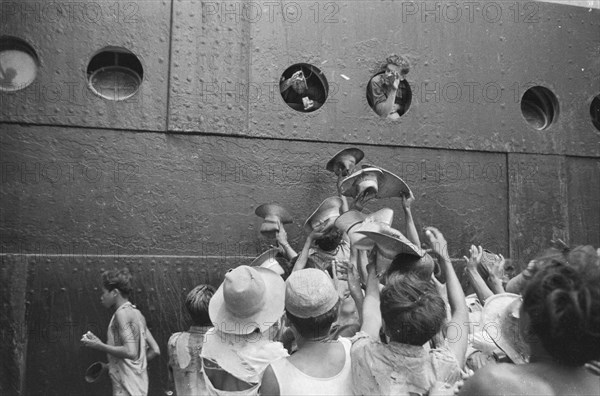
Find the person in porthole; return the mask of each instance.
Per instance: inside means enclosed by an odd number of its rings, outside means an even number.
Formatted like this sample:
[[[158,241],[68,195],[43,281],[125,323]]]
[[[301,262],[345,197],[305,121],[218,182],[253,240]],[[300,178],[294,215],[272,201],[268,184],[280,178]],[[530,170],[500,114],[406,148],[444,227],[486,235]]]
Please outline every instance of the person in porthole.
[[[325,100],[325,93],[322,84],[316,75],[310,70],[306,68],[300,67],[288,78],[282,77],[280,83],[280,92],[285,102],[292,108],[298,111],[305,112],[311,112],[321,107]]]
[[[367,89],[367,99],[369,104],[378,115],[383,118],[393,119],[397,119],[407,111],[410,104],[411,98],[410,88],[405,78],[409,71],[409,65],[407,60],[401,56],[393,54],[387,58],[384,71],[374,76],[369,82]]]

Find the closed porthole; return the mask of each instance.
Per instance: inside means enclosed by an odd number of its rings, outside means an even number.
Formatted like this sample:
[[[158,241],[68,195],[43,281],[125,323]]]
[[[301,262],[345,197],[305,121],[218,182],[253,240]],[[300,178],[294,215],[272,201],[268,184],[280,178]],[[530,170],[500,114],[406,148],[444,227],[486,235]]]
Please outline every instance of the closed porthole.
[[[88,64],[87,73],[88,87],[97,95],[107,100],[120,101],[128,99],[137,93],[143,80],[143,67],[137,56],[127,49],[118,47],[106,47],[94,55]]]

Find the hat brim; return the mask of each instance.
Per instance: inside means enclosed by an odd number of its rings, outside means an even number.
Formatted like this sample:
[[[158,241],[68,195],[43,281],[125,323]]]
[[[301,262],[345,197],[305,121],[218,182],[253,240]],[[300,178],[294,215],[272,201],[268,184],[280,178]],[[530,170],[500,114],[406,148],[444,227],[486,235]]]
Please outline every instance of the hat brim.
[[[357,148],[348,148],[343,150],[342,150],[337,153],[330,159],[326,165],[326,170],[331,171],[329,172],[334,172],[334,167],[337,161],[343,156],[347,154],[355,158],[355,165],[359,163],[364,157],[364,152]]]
[[[522,338],[519,329],[519,320],[511,316],[513,310],[518,308],[520,301],[520,296],[512,293],[504,293],[491,296],[486,301],[482,312],[481,319],[484,330],[497,346],[516,364],[523,364],[528,362],[529,356],[528,346]],[[490,325],[495,322],[498,326]]]
[[[415,245],[406,238],[403,234],[396,230],[392,236],[389,229],[394,230],[386,224],[380,223],[363,223],[360,229],[355,232],[363,234],[371,239],[383,250],[387,252],[392,252],[396,255],[403,253],[414,255],[422,258],[425,254],[425,251]]]
[[[263,204],[255,209],[255,214],[260,217],[264,218],[270,215],[278,216],[282,224],[288,224],[294,222],[291,216],[286,209],[281,206],[277,204]]]
[[[377,168],[382,171],[383,175],[379,183],[379,188],[377,193],[376,198],[380,199],[394,197],[401,197],[404,195],[408,196],[412,195],[412,192],[408,185],[398,176],[391,172],[379,167],[375,167],[374,165],[363,165],[363,169],[366,168]]]
[[[304,224],[304,230],[308,233],[312,232],[313,228],[311,224],[314,217],[320,212],[335,207],[341,208],[343,204],[341,198],[335,196],[333,197],[329,197],[324,200],[317,208],[307,219]],[[329,229],[334,226],[334,221],[330,221],[328,225],[321,231],[325,231]]]
[[[354,198],[358,195],[358,184],[356,184],[357,178],[363,174],[369,172],[377,172],[378,186],[381,181],[383,176],[383,172],[379,168],[370,166],[368,167],[363,166],[361,170],[355,172],[349,176],[342,180],[340,187],[341,192],[344,196],[348,196]]]
[[[349,210],[338,217],[335,222],[335,227],[342,231],[347,233],[351,227],[363,222],[367,216],[361,212],[354,210]]]
[[[223,333],[244,335],[252,333],[258,327],[261,333],[265,331],[283,316],[285,300],[285,283],[280,275],[269,269],[258,267],[253,267],[260,275],[265,285],[264,307],[255,314],[247,317],[237,317],[228,310],[224,299],[223,288],[223,282],[219,287],[213,296],[209,304],[209,315],[214,326]]]
[[[270,259],[274,259],[278,253],[281,253],[281,250],[278,248],[271,248],[262,253],[253,260],[250,265],[252,267],[258,267]]]

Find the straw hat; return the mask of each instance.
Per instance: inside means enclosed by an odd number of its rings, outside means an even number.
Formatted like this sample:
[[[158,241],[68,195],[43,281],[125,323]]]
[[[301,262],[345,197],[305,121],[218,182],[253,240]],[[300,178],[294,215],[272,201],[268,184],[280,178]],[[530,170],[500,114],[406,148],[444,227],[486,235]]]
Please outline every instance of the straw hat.
[[[336,290],[332,280],[324,271],[312,268],[297,271],[292,273],[286,282],[285,303],[285,307],[286,311],[299,318],[317,317],[327,312],[333,308],[339,300],[339,296]]]
[[[356,232],[362,229],[364,224],[375,223],[382,223],[390,226],[392,225],[394,211],[388,208],[384,208],[369,215],[353,210],[351,210],[339,216],[334,225],[341,231],[344,232],[348,235],[352,247],[361,250],[371,250],[374,245],[374,241],[363,234]]]
[[[275,257],[282,252],[279,248],[273,248],[264,252],[255,258],[250,265],[252,267],[260,267],[268,269],[273,271],[279,275],[285,274],[284,270],[279,263]]]
[[[260,217],[262,217],[265,221],[261,224],[260,233],[266,234],[273,233],[279,231],[278,223],[284,224],[288,224],[293,222],[292,216],[288,213],[286,209],[279,205],[271,203],[272,204],[265,204],[261,205],[255,209],[255,214]]]
[[[364,168],[354,173],[342,180],[340,188],[341,192],[344,196],[349,196],[355,199],[360,198],[365,203],[376,195],[379,190],[379,184],[383,177],[383,173],[379,168],[373,167],[362,167]]]
[[[425,256],[425,251],[411,242],[399,231],[384,223],[375,222],[371,223],[364,223],[357,232],[365,235],[374,241],[381,253],[388,258],[392,258],[401,253],[405,253],[421,257]]]
[[[509,293],[503,293],[491,296],[486,301],[482,312],[481,319],[482,329],[487,335],[514,363],[519,364],[527,363],[529,360],[529,347],[521,336],[519,329],[519,319],[520,315],[519,311],[522,301],[520,295]]]
[[[323,232],[333,226],[334,222],[340,215],[341,208],[343,204],[341,198],[334,196],[325,199],[313,213],[309,216],[304,225],[305,233],[309,233],[316,229],[322,228]]]
[[[347,176],[353,169],[364,157],[363,151],[357,148],[347,148],[335,154],[328,162],[326,166],[326,170],[333,172],[337,175]]]
[[[377,168],[382,172],[382,176],[379,183],[379,189],[377,193],[376,198],[402,197],[403,195],[410,196],[412,193],[408,185],[399,177],[393,173],[382,168],[371,165],[362,165],[363,169],[366,168]]]
[[[266,330],[283,315],[284,309],[285,285],[283,279],[272,270],[260,267],[252,267],[244,265],[231,270],[227,273],[223,282],[213,296],[209,304],[209,315],[214,325],[223,333],[238,334],[250,334],[258,327],[261,333]]]

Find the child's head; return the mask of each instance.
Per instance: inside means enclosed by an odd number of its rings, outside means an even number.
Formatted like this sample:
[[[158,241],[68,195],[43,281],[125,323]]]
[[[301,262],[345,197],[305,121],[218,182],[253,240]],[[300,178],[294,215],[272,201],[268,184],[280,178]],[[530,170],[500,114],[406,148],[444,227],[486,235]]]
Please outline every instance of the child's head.
[[[133,289],[131,284],[132,276],[127,267],[121,269],[117,269],[106,271],[102,273],[102,280],[103,288],[110,292],[114,290],[118,290],[122,297],[128,298]]]
[[[403,274],[413,274],[424,281],[428,281],[433,273],[435,268],[435,263],[430,255],[426,254],[422,257],[416,256],[412,254],[400,253],[393,260],[388,270],[388,276],[393,273],[396,272]]]
[[[386,333],[392,341],[417,346],[423,345],[442,329],[446,318],[446,305],[433,284],[429,281],[420,280],[418,276],[408,274],[404,276],[393,276],[389,278],[388,282],[381,292],[380,307]]]
[[[554,256],[543,259],[538,271],[524,290],[522,308],[526,315],[529,331],[539,338],[545,350],[560,363],[573,366],[579,366],[591,360],[596,360],[600,355],[600,280],[600,259],[591,246],[574,248],[565,259],[557,260]]]
[[[330,277],[323,271],[316,269],[304,269],[292,273],[286,282],[285,310],[289,322],[303,338],[312,340],[328,336],[332,324],[337,320],[339,307],[339,296]]]
[[[185,302],[185,306],[191,317],[194,325],[199,326],[208,326],[212,325],[208,309],[210,300],[215,292],[215,288],[210,285],[203,284],[197,286],[188,293]]]

